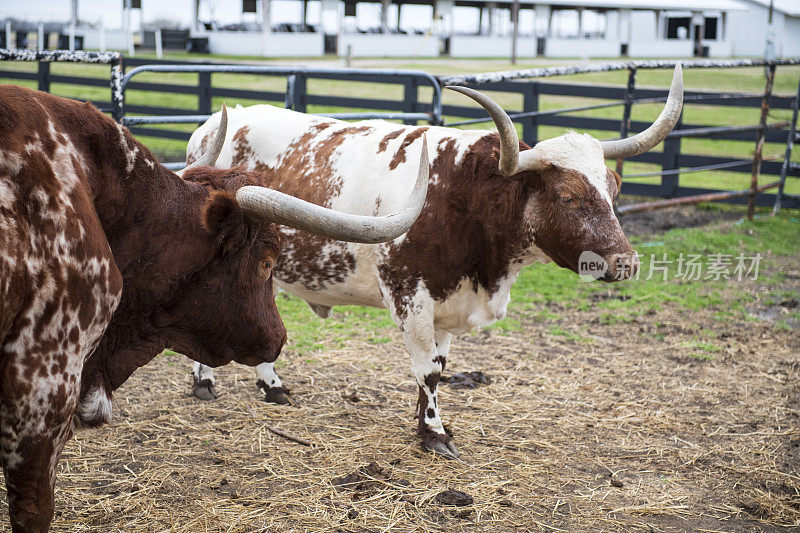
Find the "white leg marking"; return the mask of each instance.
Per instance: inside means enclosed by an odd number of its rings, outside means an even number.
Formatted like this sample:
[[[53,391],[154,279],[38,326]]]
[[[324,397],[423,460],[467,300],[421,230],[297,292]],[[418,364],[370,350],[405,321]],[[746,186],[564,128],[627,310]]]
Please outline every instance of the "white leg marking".
[[[281,379],[274,370],[274,363],[262,363],[256,366],[255,371],[258,380],[262,381],[270,388],[283,386]]]
[[[420,431],[427,429],[440,434],[445,434],[438,407],[437,386],[442,370],[442,361],[437,350],[436,335],[433,325],[433,301],[426,295],[427,291],[420,291],[414,298],[414,302],[409,306],[408,315],[403,322],[403,335],[406,346],[411,358],[412,371],[420,388],[419,425]],[[449,347],[449,337],[440,339]]]
[[[209,367],[198,362],[194,362],[192,372],[194,379],[194,383],[204,380],[210,380],[211,384],[214,385],[215,381],[213,370],[213,368]]]

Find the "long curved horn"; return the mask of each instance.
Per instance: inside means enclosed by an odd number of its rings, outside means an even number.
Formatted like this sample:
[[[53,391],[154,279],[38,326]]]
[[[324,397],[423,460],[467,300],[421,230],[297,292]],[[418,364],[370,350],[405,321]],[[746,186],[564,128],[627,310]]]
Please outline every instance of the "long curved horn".
[[[665,107],[654,123],[644,131],[628,138],[611,141],[605,141],[601,143],[605,158],[612,159],[631,157],[646,152],[665,139],[675,126],[680,116],[683,102],[683,80],[681,63],[677,63],[675,67],[672,82]]]
[[[223,147],[226,135],[228,119],[227,113],[227,109],[224,103],[222,105],[220,121],[217,131],[210,148],[203,153],[197,160],[183,169],[175,173],[181,177],[187,170],[202,166],[214,166],[220,154]]]
[[[252,217],[266,221],[284,225],[335,240],[373,244],[389,241],[407,232],[418,217],[425,202],[429,176],[429,165],[426,139],[423,134],[423,142],[417,179],[403,209],[388,216],[378,217],[347,214],[322,207],[265,187],[247,186],[240,188],[235,195],[243,210]]]
[[[475,90],[460,86],[445,86],[445,88],[461,93],[477,102],[488,112],[494,123],[500,136],[500,155],[498,167],[502,175],[509,176],[519,172],[519,141],[516,129],[512,121],[500,105],[487,96]]]

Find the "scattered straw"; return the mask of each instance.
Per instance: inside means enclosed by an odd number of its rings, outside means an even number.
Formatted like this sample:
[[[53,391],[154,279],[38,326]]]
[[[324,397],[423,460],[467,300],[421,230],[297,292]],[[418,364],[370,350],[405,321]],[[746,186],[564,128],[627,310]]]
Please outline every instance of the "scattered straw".
[[[79,431],[67,446],[59,466],[54,531],[266,531],[299,532],[569,531],[694,530],[717,531],[800,527],[800,370],[798,337],[753,321],[718,321],[708,314],[666,310],[623,324],[601,326],[598,311],[551,307],[570,336],[552,334],[551,324],[517,312],[521,331],[480,332],[455,339],[447,372],[482,370],[493,382],[471,390],[442,385],[440,402],[463,457],[458,461],[439,460],[421,451],[414,435],[416,390],[398,332],[386,330],[393,342],[370,346],[371,331],[355,331],[347,342],[301,358],[288,350],[279,373],[295,394],[296,406],[263,404],[251,370],[236,364],[216,371],[221,398],[207,404],[191,398],[190,362],[178,356],[158,356],[114,395],[115,422],[100,429]],[[695,357],[690,341],[711,331],[721,350],[710,360]],[[333,485],[334,481],[372,463],[380,467],[353,490]],[[468,493],[475,501],[468,507],[445,506],[435,500],[447,488]]]

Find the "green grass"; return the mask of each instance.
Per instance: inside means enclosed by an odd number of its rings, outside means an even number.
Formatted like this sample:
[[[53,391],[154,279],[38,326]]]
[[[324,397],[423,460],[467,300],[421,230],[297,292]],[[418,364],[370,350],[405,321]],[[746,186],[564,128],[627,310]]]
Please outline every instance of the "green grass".
[[[285,293],[280,293],[276,299],[278,306],[289,336],[288,349],[301,353],[315,352],[323,348],[323,340],[327,346],[342,346],[351,335],[354,327],[369,332],[371,343],[378,345],[390,342],[387,332],[394,326],[387,311],[381,309],[351,306],[336,306],[334,316],[324,320],[320,318],[300,299]]]
[[[745,255],[747,266],[751,263],[750,258],[760,253],[759,280],[772,284],[780,283],[780,272],[765,276],[773,265],[773,256],[796,256],[800,250],[800,223],[788,215],[775,218],[763,218],[734,225],[727,229],[712,231],[705,229],[676,229],[658,237],[664,246],[643,247],[638,239],[630,239],[640,255],[642,266],[638,279],[611,285],[596,283],[583,283],[573,274],[552,264],[534,265],[525,269],[512,290],[512,305],[522,310],[544,302],[559,302],[569,307],[598,309],[607,323],[624,322],[651,309],[657,309],[670,305],[685,309],[712,309],[723,314],[741,313],[751,297],[746,288],[752,274],[741,281],[735,279],[707,279],[710,254],[730,255],[731,263],[729,270],[733,275],[739,254]],[[701,281],[687,281],[678,276],[677,266],[679,257],[687,258],[691,254],[700,254],[703,271]],[[665,282],[658,262],[667,259],[667,279]],[[610,295],[604,298],[597,297],[603,294]]]

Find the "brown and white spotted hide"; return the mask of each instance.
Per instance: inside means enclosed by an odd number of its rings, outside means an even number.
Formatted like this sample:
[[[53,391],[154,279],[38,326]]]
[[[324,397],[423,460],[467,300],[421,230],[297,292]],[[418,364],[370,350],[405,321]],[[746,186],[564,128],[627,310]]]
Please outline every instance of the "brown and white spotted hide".
[[[53,489],[58,458],[73,429],[74,414],[90,425],[106,421],[111,417],[111,391],[166,346],[185,351],[214,366],[234,360],[253,365],[276,359],[286,335],[272,297],[271,271],[279,253],[279,237],[271,225],[249,223],[232,194],[240,185],[257,183],[248,173],[197,169],[183,180],[157,163],[155,158],[125,130],[92,106],[14,86],[0,84],[0,460],[5,474],[12,531],[47,531],[53,514]]]
[[[436,387],[445,365],[451,337],[505,316],[511,288],[521,268],[536,261],[551,261],[577,272],[579,255],[586,250],[599,254],[611,264],[625,263],[627,270],[612,267],[606,275],[608,280],[629,278],[638,262],[613,212],[612,203],[619,190],[620,180],[605,164],[600,143],[589,136],[572,133],[540,143],[542,167],[506,178],[498,172],[499,138],[496,133],[436,127],[402,126],[381,121],[343,122],[261,105],[230,110],[228,131],[232,141],[222,153],[217,165],[247,168],[259,172],[262,184],[322,205],[347,212],[374,215],[393,212],[412,187],[424,133],[431,156],[430,182],[424,211],[408,233],[390,243],[375,245],[348,244],[319,238],[298,231],[281,229],[284,247],[275,271],[275,285],[306,300],[322,316],[334,305],[353,304],[388,308],[403,334],[419,389],[418,428],[424,447],[452,457],[457,454],[441,422]],[[187,161],[192,162],[220,119],[216,115],[191,136]],[[270,364],[258,367],[259,381],[281,383]],[[214,381],[209,369],[195,368],[195,374]]]
[[[22,92],[0,85],[0,275],[0,461],[5,471],[13,530],[45,531],[53,512],[52,492],[57,461],[64,443],[71,437],[73,415],[78,400],[83,362],[100,340],[120,299],[122,281],[93,204],[93,196],[87,176],[87,159],[73,141],[80,122],[67,128],[52,117],[53,110]]]

